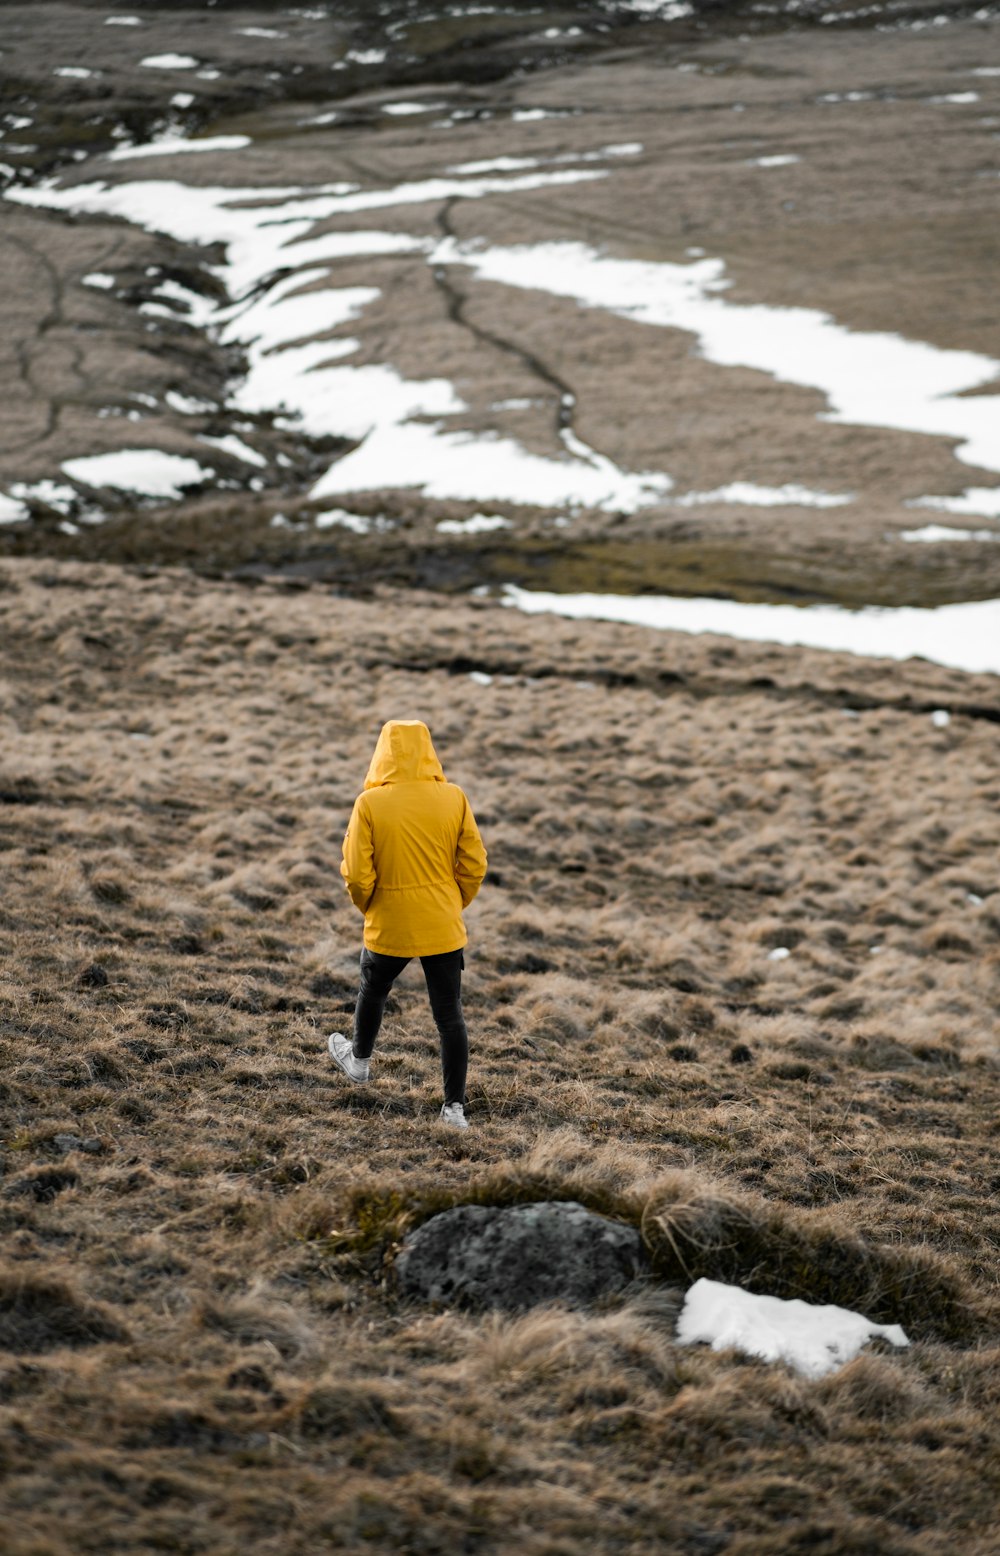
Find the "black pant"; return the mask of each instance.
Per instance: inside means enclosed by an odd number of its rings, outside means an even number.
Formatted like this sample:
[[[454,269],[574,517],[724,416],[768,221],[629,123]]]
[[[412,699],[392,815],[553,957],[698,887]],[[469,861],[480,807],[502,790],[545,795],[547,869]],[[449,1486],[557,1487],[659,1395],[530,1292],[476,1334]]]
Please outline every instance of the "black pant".
[[[461,1004],[461,977],[464,964],[463,950],[420,957],[434,1020],[440,1037],[445,1103],[464,1103],[468,1060],[468,1037]],[[355,1057],[364,1060],[371,1056],[381,1024],[386,1002],[394,981],[412,958],[385,955],[365,948],[361,952],[359,990],[354,1017],[353,1050]]]

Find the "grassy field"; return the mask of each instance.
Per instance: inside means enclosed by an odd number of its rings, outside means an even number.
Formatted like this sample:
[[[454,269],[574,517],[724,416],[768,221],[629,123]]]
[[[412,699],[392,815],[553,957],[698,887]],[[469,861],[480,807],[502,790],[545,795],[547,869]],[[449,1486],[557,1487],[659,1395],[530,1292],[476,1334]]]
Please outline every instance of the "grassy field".
[[[922,1556],[995,1554],[1000,1455],[998,1020],[1000,786],[995,678],[617,627],[520,617],[492,603],[378,589],[365,599],[265,582],[254,588],[175,571],[22,559],[0,565],[0,841],[4,860],[0,1115],[0,1503],[7,1556],[142,1552],[597,1552]],[[437,1046],[416,967],[397,986],[368,1089],[350,1088],[325,1056],[325,1034],[350,1022],[360,925],[337,876],[341,835],[382,720],[426,718],[448,774],[469,792],[490,852],[490,876],[469,914],[466,1003],[472,1046],[467,1134],[442,1129]],[[393,1252],[409,1225],[452,1202],[572,1198],[641,1226],[654,1270],[649,1282],[606,1311],[479,1315],[408,1307],[393,1288]],[[869,1353],[824,1381],[674,1342],[672,1321],[689,1280],[702,1274],[812,1301],[839,1301],[907,1328],[909,1351]]]

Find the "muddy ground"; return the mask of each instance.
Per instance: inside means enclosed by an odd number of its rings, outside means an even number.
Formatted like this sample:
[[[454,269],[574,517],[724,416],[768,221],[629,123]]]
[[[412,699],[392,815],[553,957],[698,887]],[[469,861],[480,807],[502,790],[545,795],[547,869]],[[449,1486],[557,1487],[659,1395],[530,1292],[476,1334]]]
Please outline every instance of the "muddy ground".
[[[453,23],[396,15],[397,32],[358,12],[140,7],[141,27],[108,24],[106,6],[2,6],[4,102],[31,123],[0,142],[14,184],[56,171],[66,181],[180,177],[197,184],[284,185],[342,180],[377,187],[438,175],[446,166],[501,157],[572,157],[608,144],[642,143],[604,179],[557,189],[412,205],[377,214],[379,228],[500,243],[576,239],[620,257],[682,263],[693,248],[724,259],[731,301],[820,308],[853,330],[890,331],[934,345],[1000,357],[997,308],[1000,77],[977,74],[1000,40],[992,13],[951,14],[943,26],[912,10],[867,24],[712,11],[668,23],[618,25],[599,7],[569,7],[529,19],[484,17],[460,39]],[[907,503],[993,483],[994,474],[959,461],[949,438],[824,421],[824,396],[754,371],[707,363],[683,330],[648,328],[569,300],[480,281],[466,267],[388,256],[338,265],[337,286],[377,281],[382,298],[366,312],[357,362],[386,361],[411,378],[446,375],[470,408],[461,426],[513,436],[532,452],[558,457],[562,396],[572,394],[572,432],[625,469],[669,471],[678,492],[745,482],[855,494],[843,508],[678,506],[667,500],[635,516],[579,511],[556,533],[550,510],[493,505],[514,524],[501,543],[440,534],[439,520],[472,514],[483,505],[432,502],[405,488],[342,498],[356,513],[390,517],[390,536],[316,530],[309,488],[351,442],[308,438],[262,414],[241,421],[266,470],[220,455],[214,482],[166,508],[110,492],[80,492],[81,509],[98,502],[107,522],[67,534],[67,514],[32,496],[32,522],[0,530],[3,551],[306,573],[356,590],[380,581],[453,589],[510,579],[543,587],[717,593],[742,598],[921,604],[994,596],[1000,589],[1000,546],[984,541],[928,547],[900,543],[899,532],[936,517]],[[211,295],[210,254],[111,220],[5,204],[1,240],[6,281],[0,307],[11,384],[0,433],[0,489],[57,477],[70,457],[137,445],[203,455],[198,437],[231,431],[226,388],[239,380],[240,356],[177,319],[149,318],[138,307],[166,277]],[[253,137],[245,152],[117,162],[101,157],[123,130],[140,142],[166,125]],[[447,127],[427,114],[399,120],[381,110],[405,94],[444,104]],[[200,71],[142,68],[137,59],[185,51]],[[204,415],[179,415],[164,402],[168,390],[203,401]],[[94,270],[115,276],[113,292],[81,285]],[[544,21],[580,32],[546,44]],[[795,164],[754,167],[755,158],[786,154]],[[563,116],[525,121],[515,114],[540,107]],[[90,77],[53,76],[64,58]],[[498,419],[497,402],[531,401]]]

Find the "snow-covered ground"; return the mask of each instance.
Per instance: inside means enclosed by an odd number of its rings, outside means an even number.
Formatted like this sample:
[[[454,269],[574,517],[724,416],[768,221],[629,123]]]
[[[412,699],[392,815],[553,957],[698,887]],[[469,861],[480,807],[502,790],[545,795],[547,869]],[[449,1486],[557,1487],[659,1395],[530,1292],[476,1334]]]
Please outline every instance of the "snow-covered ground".
[[[668,470],[626,470],[563,426],[560,454],[529,452],[505,426],[501,401],[494,429],[477,433],[454,424],[469,408],[448,377],[405,378],[391,362],[359,362],[366,314],[382,295],[379,286],[338,285],[338,265],[369,256],[401,256],[435,267],[460,267],[493,284],[541,292],[626,318],[642,327],[689,332],[708,362],[759,370],[782,381],[819,390],[827,400],[820,419],[954,438],[959,459],[1000,473],[1000,396],[975,391],[1000,379],[1000,361],[972,351],[947,350],[885,332],[853,331],[819,310],[732,303],[724,259],[694,251],[686,264],[616,258],[578,241],[509,246],[413,236],[402,231],[331,229],[337,218],[458,198],[468,202],[606,179],[644,147],[633,141],[569,153],[460,162],[433,176],[378,188],[343,182],[315,186],[197,185],[151,178],[10,189],[5,198],[38,207],[115,216],[184,242],[223,245],[226,259],[214,269],[230,300],[221,306],[167,282],[143,311],[177,316],[244,350],[248,370],[229,393],[228,411],[277,414],[276,424],[312,437],[351,437],[358,445],[321,474],[309,495],[319,500],[390,486],[419,488],[427,497],[633,513],[652,505],[833,508],[854,502],[853,493],[818,490],[799,480],[768,488],[739,477],[709,490],[676,493]],[[929,610],[844,611],[706,600],[544,595],[510,588],[506,599],[519,607],[903,658],[915,654],[967,669],[1000,671],[1000,606],[994,601]],[[194,459],[142,448],[67,460],[62,471],[90,488],[106,486],[167,499],[215,475]],[[157,142],[111,154],[136,160],[199,150],[242,156],[251,142],[244,135],[188,141],[172,133]],[[914,498],[910,506],[1000,518],[1000,486],[969,488],[962,496]],[[234,437],[213,444],[254,466],[263,457]],[[25,516],[20,494],[13,489],[0,500],[0,523]],[[943,526],[903,532],[912,543],[944,539]],[[94,271],[84,283],[110,291],[114,278]],[[385,107],[401,116],[433,106],[404,102]],[[956,531],[946,538],[986,539],[989,531]],[[763,167],[791,161],[790,154],[756,159]]]

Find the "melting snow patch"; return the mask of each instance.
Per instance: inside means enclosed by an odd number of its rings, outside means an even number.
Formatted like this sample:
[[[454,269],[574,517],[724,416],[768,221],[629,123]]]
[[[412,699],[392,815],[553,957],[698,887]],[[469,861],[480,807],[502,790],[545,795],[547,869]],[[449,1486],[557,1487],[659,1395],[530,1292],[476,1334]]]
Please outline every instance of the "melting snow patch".
[[[438,522],[436,527],[439,532],[454,534],[476,534],[512,528],[509,520],[499,515],[476,514],[465,520],[443,520]]]
[[[224,436],[218,437],[204,435],[199,438],[200,442],[225,452],[242,461],[262,469],[267,466],[268,460],[256,450],[250,447],[234,434],[229,434]]]
[[[929,525],[917,529],[902,531],[899,537],[903,542],[932,544],[954,542],[983,541],[1000,541],[1000,530],[979,530],[963,529],[939,525]]]
[[[892,334],[850,330],[816,309],[730,303],[718,294],[728,286],[722,259],[706,258],[687,265],[610,258],[579,242],[557,242],[501,248],[478,247],[447,239],[437,246],[432,261],[466,265],[484,279],[571,298],[586,307],[600,308],[642,324],[693,331],[706,358],[721,365],[755,368],[780,380],[823,391],[831,404],[823,420],[893,428],[959,439],[958,457],[966,462],[1000,471],[1000,441],[997,437],[998,397],[994,395],[961,396],[1000,377],[1000,362],[973,352],[941,349]]]
[[[115,278],[107,273],[93,272],[82,277],[82,284],[100,290],[112,290],[115,285]]]
[[[37,500],[58,511],[65,513],[76,502],[78,494],[73,487],[47,478],[35,483],[14,483],[10,489],[12,497],[25,501]]]
[[[84,67],[65,66],[56,68],[53,72],[54,76],[71,79],[88,79],[95,73],[91,70]]]
[[[969,517],[1000,518],[1000,487],[993,488],[969,488],[959,496],[928,496],[912,500],[906,506],[915,507],[922,507]]]
[[[785,166],[800,162],[801,158],[795,154],[776,154],[774,155],[767,155],[751,159],[748,165],[766,168]]]
[[[148,157],[203,152],[213,152],[243,149],[252,144],[251,138],[244,135],[217,136],[192,139],[167,133],[160,139],[145,144],[119,147],[107,153],[107,160],[116,161]]]
[[[871,1338],[880,1337],[900,1348],[910,1345],[900,1325],[882,1325],[836,1305],[816,1305],[796,1299],[788,1300],[754,1294],[740,1288],[701,1278],[688,1291],[677,1324],[677,1338],[681,1344],[708,1343],[716,1351],[732,1348],[769,1362],[783,1361],[808,1377],[819,1378],[851,1361]]]
[[[158,69],[175,70],[195,68],[199,62],[195,57],[173,53],[164,54],[145,57],[139,62],[142,67]]]
[[[477,671],[473,671],[469,673],[469,679],[479,686],[484,687],[492,685],[494,677],[486,672]]]
[[[547,110],[539,108],[516,110],[511,113],[511,122],[533,122],[553,118],[558,118],[570,116],[570,110]]]
[[[787,484],[779,488],[761,487],[749,482],[735,482],[724,487],[705,492],[692,492],[681,494],[670,499],[675,506],[690,507],[716,503],[756,506],[806,506],[818,508],[830,508],[849,504],[854,500],[852,494],[838,494],[814,491],[795,484]]]
[[[3,493],[0,493],[0,524],[5,525],[25,521],[28,517],[28,510],[23,503]]]
[[[184,488],[200,484],[213,478],[214,472],[199,465],[196,460],[155,449],[137,449],[80,458],[64,462],[62,467],[71,478],[91,487],[105,487],[134,492],[139,495],[157,498],[174,498],[181,495]]]
[[[164,398],[167,405],[172,409],[183,415],[198,415],[212,413],[216,408],[214,402],[183,396],[172,390],[166,392]]]
[[[380,489],[388,485],[419,488],[430,498],[476,501],[494,499],[540,506],[576,505],[629,513],[662,499],[670,484],[669,477],[626,473],[593,452],[588,460],[548,458],[530,453],[511,439],[444,430],[440,425],[414,421],[382,412],[383,417],[359,447],[337,462],[314,487],[311,496],[321,497],[343,492]],[[463,408],[444,379],[412,385],[398,379],[399,387],[413,395],[437,385],[439,394],[448,397],[444,410],[455,411]],[[365,368],[345,371],[344,402],[355,394],[360,373],[389,373],[388,369]],[[408,415],[426,414],[415,399]],[[370,402],[378,413],[378,397]]]
[[[170,100],[170,105],[180,110],[185,110],[191,107],[196,100],[194,94],[186,92],[178,92],[173,95]]]
[[[382,113],[393,116],[407,116],[429,112],[437,112],[443,110],[447,105],[439,103],[397,102],[399,103],[382,104]]]
[[[660,20],[671,20],[680,19],[693,15],[694,6],[682,0],[619,0],[621,9]]]
[[[692,633],[710,633],[755,642],[771,642],[901,660],[916,657],[971,672],[1000,673],[1000,599],[928,608],[867,609],[852,612],[838,607],[752,604],[707,598],[542,593],[507,584],[503,592],[505,603],[531,613],[547,611],[574,619],[600,619]]]
[[[938,95],[930,97],[928,101],[935,104],[968,104],[980,101],[979,93],[971,91]]]
[[[142,21],[139,17],[130,15],[114,15],[105,18],[105,25],[138,26],[142,26]]]

